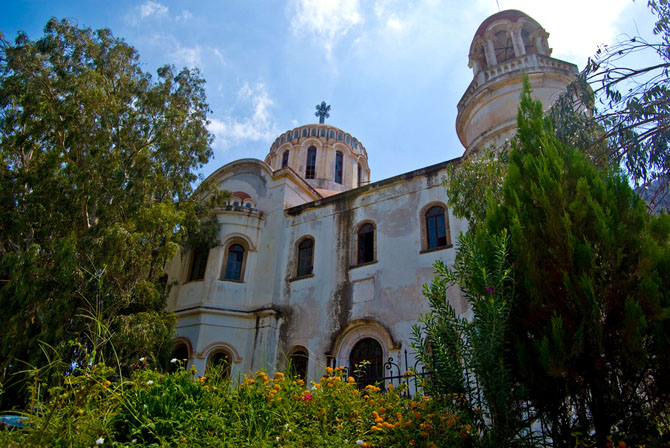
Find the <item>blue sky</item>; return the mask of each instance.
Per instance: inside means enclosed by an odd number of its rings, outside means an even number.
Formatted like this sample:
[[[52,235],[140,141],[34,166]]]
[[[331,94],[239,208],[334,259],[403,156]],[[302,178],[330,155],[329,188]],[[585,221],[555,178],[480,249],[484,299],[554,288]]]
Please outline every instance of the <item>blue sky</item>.
[[[191,2],[181,0],[107,1],[5,1],[0,19],[0,29],[10,41],[22,29],[33,39],[40,37],[49,17],[76,19],[80,26],[111,29],[115,36],[123,38],[138,50],[144,70],[154,73],[160,65],[199,67],[207,83],[207,97],[212,111],[210,129],[215,135],[214,158],[200,172],[205,176],[230,161],[247,157],[263,159],[277,135],[299,125],[316,122],[315,105],[324,100],[333,107],[328,122],[358,137],[368,151],[372,182],[459,156],[464,152],[455,132],[456,104],[473,78],[466,59],[473,34],[482,20],[501,9],[520,9],[535,19],[550,33],[549,41],[554,57],[575,63],[581,69],[600,44],[612,43],[626,33],[650,37],[653,18],[642,0],[564,0],[560,2],[540,0],[472,0],[468,1],[400,0],[206,0]]]

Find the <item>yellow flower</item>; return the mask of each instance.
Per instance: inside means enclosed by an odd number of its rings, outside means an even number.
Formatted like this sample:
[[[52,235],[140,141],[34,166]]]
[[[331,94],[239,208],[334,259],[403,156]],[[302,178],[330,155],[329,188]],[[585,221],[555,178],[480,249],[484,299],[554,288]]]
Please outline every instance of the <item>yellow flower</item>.
[[[347,380],[348,383],[355,383],[356,379],[355,381],[354,377],[349,376]]]
[[[104,382],[104,386],[108,387],[109,386],[111,385],[111,382],[108,380]]]
[[[327,374],[330,375],[333,373],[333,368],[329,367],[326,367],[325,369]]]

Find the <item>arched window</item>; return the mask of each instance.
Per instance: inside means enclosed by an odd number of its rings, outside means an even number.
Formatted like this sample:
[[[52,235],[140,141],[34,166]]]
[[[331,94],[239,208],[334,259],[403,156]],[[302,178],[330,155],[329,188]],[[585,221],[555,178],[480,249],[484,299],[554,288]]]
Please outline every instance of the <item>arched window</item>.
[[[190,269],[188,280],[191,281],[201,280],[204,279],[209,252],[209,248],[195,248],[193,252]]]
[[[228,247],[224,274],[222,280],[241,281],[242,279],[244,263],[245,249],[239,244],[233,244]]]
[[[285,150],[287,151],[284,151],[282,157],[282,161],[281,168],[284,168],[288,166],[289,160],[289,150]]]
[[[352,349],[350,355],[349,360],[350,370],[357,379],[358,387],[362,389],[366,386],[382,380],[383,376],[383,351],[381,345],[374,338],[366,338],[357,342]]]
[[[313,260],[314,240],[310,238],[307,238],[298,245],[298,260],[297,277],[301,277],[306,276],[312,274],[313,268]]]
[[[215,371],[219,372],[225,378],[229,377],[230,373],[231,363],[231,358],[227,352],[223,351],[216,351],[210,355],[207,362],[206,371],[206,375],[212,375]]]
[[[500,30],[495,33],[494,47],[497,63],[500,64],[515,57],[514,48],[512,41],[511,36],[506,30]]]
[[[357,165],[357,185],[359,188],[362,184],[362,168],[359,162]]]
[[[189,357],[189,352],[188,348],[186,344],[182,342],[176,345],[173,350],[171,354],[171,358],[177,360],[177,362],[171,363],[168,366],[167,370],[172,373],[178,370],[179,366],[185,366],[186,363]]]
[[[308,355],[306,351],[302,350],[296,350],[291,354],[290,359],[291,372],[293,373],[296,378],[305,379],[307,375],[308,367]]]
[[[371,223],[365,223],[359,229],[357,235],[357,263],[361,264],[374,261],[375,258],[374,253],[375,228]]]
[[[337,153],[336,151],[335,172],[334,181],[337,183],[342,184],[343,180],[343,156],[342,152],[338,151]]]
[[[447,244],[447,236],[445,216],[445,209],[440,206],[433,206],[425,213],[427,240],[427,249],[431,249],[446,246]]]
[[[314,179],[316,171],[316,147],[312,146],[308,148],[306,168],[305,177],[307,179]]]

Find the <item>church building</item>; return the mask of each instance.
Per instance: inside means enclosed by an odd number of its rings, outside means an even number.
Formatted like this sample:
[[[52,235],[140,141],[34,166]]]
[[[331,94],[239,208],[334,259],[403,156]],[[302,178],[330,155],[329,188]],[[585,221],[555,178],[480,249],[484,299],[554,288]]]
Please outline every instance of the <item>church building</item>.
[[[225,360],[233,377],[260,369],[269,371],[282,370],[289,359],[299,374],[311,379],[321,376],[326,365],[351,367],[366,359],[371,363],[366,375],[372,379],[384,376],[383,364],[392,357],[403,371],[414,364],[410,330],[420,315],[429,311],[429,301],[422,296],[422,286],[434,278],[433,264],[437,258],[450,265],[455,261],[455,240],[468,224],[452,215],[443,183],[448,165],[460,162],[458,158],[371,183],[367,148],[353,134],[324,122],[329,108],[324,102],[316,108],[320,123],[302,125],[277,136],[264,160],[241,159],[222,166],[209,177],[220,189],[232,192],[230,203],[217,210],[220,226],[218,246],[208,251],[180,250],[168,267],[169,280],[174,284],[166,307],[177,316],[174,356],[185,359],[203,375],[209,365]],[[549,107],[578,73],[576,65],[552,58],[545,30],[532,18],[518,10],[506,10],[490,16],[476,29],[469,53],[469,65],[473,70],[473,80],[458,103],[457,132],[467,158],[484,149],[500,145],[514,134],[523,74],[528,75],[535,97]],[[468,313],[468,304],[454,287],[446,296],[459,313]]]

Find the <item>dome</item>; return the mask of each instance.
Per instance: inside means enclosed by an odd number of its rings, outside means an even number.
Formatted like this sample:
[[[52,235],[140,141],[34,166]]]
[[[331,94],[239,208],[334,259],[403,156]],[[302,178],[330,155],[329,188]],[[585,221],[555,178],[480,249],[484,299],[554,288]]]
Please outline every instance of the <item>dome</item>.
[[[273,143],[264,161],[274,170],[290,167],[325,197],[369,183],[370,173],[366,149],[357,138],[339,128],[325,124],[311,124],[298,127],[281,134]]]
[[[506,10],[497,13],[484,20],[475,33],[469,52],[469,66],[474,69],[475,75],[481,71],[527,54],[540,54],[549,56],[551,52],[547,40],[549,34],[532,18],[520,10]]]

